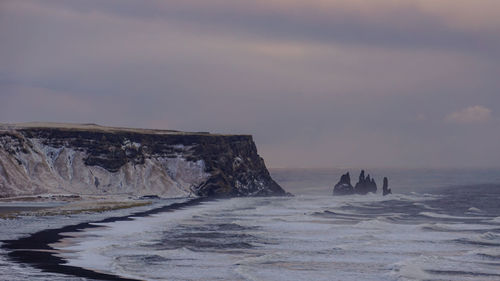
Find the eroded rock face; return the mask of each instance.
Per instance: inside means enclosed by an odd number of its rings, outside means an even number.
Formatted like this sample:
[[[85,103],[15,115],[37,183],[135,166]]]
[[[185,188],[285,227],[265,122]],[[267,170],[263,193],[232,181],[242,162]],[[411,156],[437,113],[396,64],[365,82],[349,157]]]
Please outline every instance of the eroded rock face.
[[[340,181],[334,186],[333,193],[335,195],[349,195],[354,193],[354,189],[352,185],[351,184],[350,176],[349,172],[343,175],[342,174]]]
[[[365,173],[363,169],[360,174],[358,183],[356,184],[354,188],[354,192],[357,194],[367,194],[371,192],[375,194],[377,190],[377,186],[374,179],[370,177],[369,173],[365,178]]]
[[[257,153],[257,149],[250,135],[215,135],[207,133],[186,133],[182,132],[111,128],[95,126],[59,126],[55,127],[19,126],[5,125],[0,128],[0,197],[46,193],[99,194],[156,195],[172,197],[193,195],[204,196],[249,196],[286,195],[285,191],[271,178],[262,158]]]

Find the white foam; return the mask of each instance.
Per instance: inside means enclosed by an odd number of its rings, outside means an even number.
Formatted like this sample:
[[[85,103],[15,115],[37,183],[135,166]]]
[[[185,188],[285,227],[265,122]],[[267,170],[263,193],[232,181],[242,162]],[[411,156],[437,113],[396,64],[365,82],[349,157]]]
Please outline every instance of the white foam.
[[[416,259],[409,259],[404,261],[398,262],[392,265],[392,269],[391,273],[399,280],[431,280],[431,275],[425,272],[422,268],[420,264],[416,262]]]
[[[489,219],[486,217],[479,217],[475,216],[473,217],[455,216],[444,214],[432,212],[420,212],[419,214],[423,216],[434,218],[450,219],[461,220],[470,220],[485,219]]]
[[[418,225],[423,229],[427,230],[444,231],[484,231],[496,229],[500,228],[498,226],[483,224],[472,224],[456,223],[452,224],[438,223],[427,223],[429,224],[424,224]]]
[[[86,234],[94,235],[90,240],[74,238],[79,243],[65,249],[76,250],[75,254],[64,254],[71,265],[104,270],[127,277],[144,280],[174,280],[178,279],[199,280],[348,280],[439,280],[444,278],[431,270],[459,270],[463,267],[472,272],[490,272],[488,267],[474,251],[480,246],[470,243],[460,243],[456,241],[487,241],[496,243],[498,236],[493,230],[499,226],[490,224],[467,223],[470,217],[459,217],[433,212],[422,212],[430,222],[425,224],[412,222],[412,218],[399,213],[359,216],[360,212],[370,212],[381,208],[385,199],[373,198],[373,203],[361,196],[331,197],[298,196],[291,198],[238,198],[210,202],[184,209],[129,221],[100,224],[103,228],[87,230]],[[227,234],[226,240],[250,244],[251,248],[204,248],[193,242],[182,247],[168,247],[177,240],[194,234]],[[389,199],[412,203],[436,199],[431,196],[409,195]],[[241,226],[244,230],[205,230],[220,224],[233,224]],[[442,223],[439,219],[444,218],[461,219],[460,223]],[[223,241],[208,236],[199,238],[199,242]],[[327,210],[340,215],[329,216],[313,215]],[[453,276],[459,281],[462,276]],[[488,275],[484,280],[492,280]],[[394,222],[389,218],[398,218]]]
[[[468,212],[475,213],[483,213],[481,212],[483,211],[478,208],[474,207],[470,207],[468,210]]]

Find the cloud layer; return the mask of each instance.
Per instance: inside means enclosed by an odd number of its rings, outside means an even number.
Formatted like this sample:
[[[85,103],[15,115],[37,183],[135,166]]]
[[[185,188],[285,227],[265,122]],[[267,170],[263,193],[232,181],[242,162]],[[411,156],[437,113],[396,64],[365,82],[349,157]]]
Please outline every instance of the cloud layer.
[[[317,167],[322,166],[500,166],[500,133],[497,113],[500,109],[500,37],[499,0],[432,0],[409,1],[270,0],[246,1],[212,0],[158,1],[107,0],[63,1],[58,0],[24,1],[7,0],[0,3],[0,122],[37,121],[90,122],[112,125],[253,134],[264,157],[271,166]]]

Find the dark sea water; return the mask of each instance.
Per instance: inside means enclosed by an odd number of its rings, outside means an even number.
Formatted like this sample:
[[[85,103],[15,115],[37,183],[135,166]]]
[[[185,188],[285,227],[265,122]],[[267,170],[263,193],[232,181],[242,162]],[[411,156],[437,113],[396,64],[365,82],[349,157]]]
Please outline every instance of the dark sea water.
[[[288,170],[280,169],[271,171],[274,178],[288,191],[295,193],[296,197],[276,198],[240,198],[210,201],[172,212],[158,214],[133,220],[100,224],[101,228],[90,229],[56,246],[69,264],[139,280],[500,280],[500,170],[413,170],[379,169],[368,172],[380,183],[383,176],[387,176],[394,194],[383,197],[380,193],[368,195],[332,196],[332,187],[345,170]],[[28,266],[12,264],[4,257],[0,264],[9,280],[68,280],[66,276],[38,272]],[[359,169],[351,171],[352,181],[356,182]],[[19,220],[11,224],[23,225]]]

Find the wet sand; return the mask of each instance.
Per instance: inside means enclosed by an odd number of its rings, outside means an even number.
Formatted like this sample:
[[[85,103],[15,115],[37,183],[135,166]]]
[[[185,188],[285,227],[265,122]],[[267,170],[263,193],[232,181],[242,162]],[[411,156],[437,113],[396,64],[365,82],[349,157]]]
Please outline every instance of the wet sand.
[[[0,218],[13,217],[17,216],[18,214],[35,213],[44,210],[56,208],[61,207],[67,204],[67,202],[0,202]]]
[[[15,218],[18,216],[42,216],[67,215],[83,213],[88,213],[108,211],[142,206],[151,204],[151,201],[137,200],[112,201],[106,200],[91,200],[87,199],[83,200],[78,200],[72,201],[37,202],[0,202],[0,218]]]
[[[3,215],[16,213],[23,212],[29,212],[41,210],[46,209],[51,207],[43,207],[23,206],[0,206],[0,216]]]

